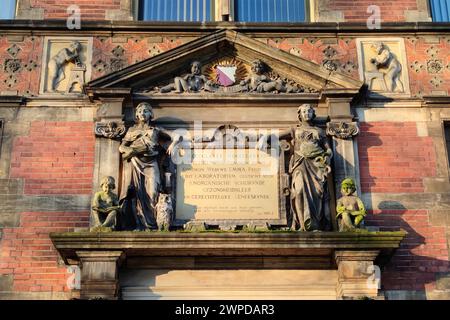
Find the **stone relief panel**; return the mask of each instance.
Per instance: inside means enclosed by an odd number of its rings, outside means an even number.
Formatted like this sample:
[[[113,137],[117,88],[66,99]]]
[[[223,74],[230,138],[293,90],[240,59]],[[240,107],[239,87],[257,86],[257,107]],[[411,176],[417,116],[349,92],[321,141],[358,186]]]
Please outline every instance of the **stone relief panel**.
[[[450,86],[450,60],[449,56],[450,48],[450,37],[409,37],[404,40],[407,50],[408,66],[410,75],[411,87],[414,96],[419,97],[426,95],[448,95]]]
[[[27,96],[33,96],[37,95],[39,88],[39,73],[41,61],[40,53],[42,49],[42,42],[40,37],[11,37],[5,36],[0,38],[0,68],[2,72],[0,72],[0,92],[11,94],[17,94]]]
[[[405,47],[403,39],[399,38],[380,38],[363,38],[357,39],[357,43],[359,66],[359,71],[360,79],[366,83],[369,89],[373,94],[394,95],[404,95],[409,96],[410,92],[408,72]]]
[[[91,78],[92,60],[92,38],[84,37],[46,37],[44,40],[43,63],[44,67],[41,72],[40,94],[81,94],[84,83],[88,82]]]
[[[250,64],[233,57],[224,57],[203,65],[200,61],[193,61],[185,68],[190,70],[186,73],[181,73],[173,78],[164,80],[147,88],[142,88],[141,92],[154,94],[159,93],[163,94],[170,93],[197,93],[201,92],[206,93],[270,93],[274,94],[285,93],[306,93],[319,92],[306,84],[300,84],[273,71],[270,66],[260,59],[255,59]]]

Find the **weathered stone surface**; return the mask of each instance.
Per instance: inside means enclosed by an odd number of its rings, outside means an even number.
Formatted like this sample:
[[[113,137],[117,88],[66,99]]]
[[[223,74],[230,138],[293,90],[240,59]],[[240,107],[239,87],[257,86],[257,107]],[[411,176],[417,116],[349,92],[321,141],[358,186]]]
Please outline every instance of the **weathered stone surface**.
[[[163,233],[155,232],[69,233],[51,233],[50,236],[55,246],[65,261],[69,259],[77,259],[76,251],[90,249],[124,251],[128,257],[143,254],[134,249],[145,249],[146,255],[165,256],[177,253],[183,256],[200,255],[230,256],[237,255],[244,256],[275,255],[294,256],[307,254],[316,255],[330,255],[334,249],[373,249],[382,250],[382,254],[388,254],[399,246],[406,233],[402,231],[394,232],[372,232],[362,231],[360,232],[263,232],[253,233],[213,232],[196,233],[182,232]]]
[[[1,296],[1,292],[8,291],[12,291],[13,283],[13,275],[0,275],[0,294]]]
[[[309,299],[332,300],[336,299],[337,270],[262,270],[247,268],[240,270],[213,270],[209,269],[197,270],[174,270],[157,268],[141,270],[131,269],[125,269],[121,271],[120,276],[122,298],[126,300],[131,299],[184,299],[188,300],[205,299],[209,300],[214,299],[224,300],[229,299],[244,299],[249,300],[260,299],[276,300],[280,299],[289,300]]]
[[[446,272],[448,273],[441,273],[437,274],[436,285],[436,289],[441,290],[450,290],[450,273]],[[448,293],[449,295],[450,293],[450,292]]]
[[[362,251],[356,250],[336,250],[335,255],[336,263],[338,267],[338,273],[337,296],[342,299],[367,297],[374,298],[378,296],[378,284],[375,272],[374,261],[379,254],[379,250],[366,250]]]
[[[121,257],[124,254],[120,251],[78,251],[76,253],[80,260],[81,266],[81,284],[80,297],[83,299],[118,299],[118,269]]]
[[[417,291],[397,290],[388,290],[383,292],[387,300],[426,300],[427,298],[425,291]]]

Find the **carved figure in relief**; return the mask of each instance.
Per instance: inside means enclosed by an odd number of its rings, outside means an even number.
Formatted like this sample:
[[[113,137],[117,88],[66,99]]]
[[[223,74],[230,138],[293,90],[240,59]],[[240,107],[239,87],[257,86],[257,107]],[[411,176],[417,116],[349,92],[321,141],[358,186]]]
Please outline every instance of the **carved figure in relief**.
[[[331,162],[332,152],[325,133],[322,129],[314,125],[315,112],[312,106],[308,104],[304,104],[298,108],[298,117],[300,124],[294,129],[289,130],[280,134],[280,138],[291,138],[294,146],[294,152],[290,159],[289,168],[289,172],[291,176],[290,196],[291,204],[291,214],[292,222],[291,229],[305,231],[326,231],[331,230],[331,213],[329,205],[330,198],[327,181],[327,177],[331,171],[330,162]]]
[[[159,196],[158,202],[156,206],[157,219],[158,230],[163,231],[169,231],[171,224],[173,216],[173,207],[172,198],[170,194],[160,193]]]
[[[356,188],[354,180],[350,178],[344,179],[341,184],[341,189],[342,197],[338,199],[336,208],[337,214],[336,216],[338,220],[339,231],[350,231],[358,228],[361,224],[366,214],[366,209],[365,211],[364,205],[360,198],[354,195]]]
[[[183,77],[175,77],[173,81],[175,82],[161,88],[160,91],[162,93],[166,93],[175,90],[175,93],[190,92],[197,92],[203,90],[209,91],[211,89],[210,86],[212,86],[212,82],[206,78],[206,76],[201,74],[201,64],[198,60],[191,63],[191,73]]]
[[[68,48],[64,48],[59,51],[56,55],[51,58],[48,64],[48,73],[51,84],[48,90],[51,92],[55,92],[60,84],[66,77],[65,72],[65,68],[68,63],[72,62],[78,67],[83,67],[80,57],[82,47],[81,43],[77,41],[73,41]]]
[[[245,79],[239,84],[242,86],[247,86],[249,92],[256,92],[261,93],[277,91],[278,92],[295,92],[294,88],[290,86],[286,86],[284,82],[278,79],[274,80],[265,74],[266,70],[266,65],[260,60],[258,59],[253,61],[251,69],[252,73]]]
[[[108,176],[103,178],[101,182],[101,189],[103,189],[95,194],[92,200],[91,215],[91,231],[95,231],[99,230],[103,228],[108,228],[113,231],[116,227],[116,220],[120,210],[119,201],[118,197],[113,191],[115,188],[115,180],[112,176]]]
[[[399,61],[386,45],[381,42],[377,42],[372,45],[372,49],[376,52],[376,56],[370,59],[370,61],[383,76],[383,80],[385,84],[387,91],[392,92],[404,92],[403,82],[402,84],[401,77],[402,67]]]
[[[128,130],[119,148],[123,161],[123,175],[120,202],[123,206],[123,211],[125,215],[131,215],[135,220],[137,230],[157,229],[156,212],[156,207],[159,197],[159,195],[163,188],[162,179],[166,176],[161,174],[162,169],[160,165],[165,154],[172,155],[175,145],[181,141],[181,137],[177,140],[172,139],[171,133],[159,127],[153,126],[151,122],[153,118],[153,110],[150,104],[143,102],[136,107],[136,124]],[[163,142],[171,142],[166,151],[163,146]]]

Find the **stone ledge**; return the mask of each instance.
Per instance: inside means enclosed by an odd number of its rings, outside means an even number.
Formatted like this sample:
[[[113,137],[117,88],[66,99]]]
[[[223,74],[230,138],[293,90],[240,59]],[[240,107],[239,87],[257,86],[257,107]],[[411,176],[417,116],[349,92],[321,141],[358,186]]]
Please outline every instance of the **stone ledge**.
[[[400,243],[406,235],[406,231],[388,232],[371,232],[364,231],[347,233],[331,232],[304,233],[300,232],[271,232],[249,233],[217,232],[192,233],[182,232],[127,232],[93,233],[86,232],[72,233],[51,233],[50,238],[67,265],[79,262],[77,251],[122,251],[126,257],[151,256],[207,256],[211,257],[242,256],[284,256],[309,257],[314,256],[329,257],[333,259],[335,250],[380,250],[380,264],[384,263],[400,245]]]

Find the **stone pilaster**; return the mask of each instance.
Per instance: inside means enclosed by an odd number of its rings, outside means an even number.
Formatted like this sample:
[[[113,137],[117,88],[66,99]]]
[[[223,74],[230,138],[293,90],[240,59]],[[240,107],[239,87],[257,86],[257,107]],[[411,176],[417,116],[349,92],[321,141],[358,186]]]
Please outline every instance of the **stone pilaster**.
[[[80,261],[81,271],[81,286],[80,299],[118,299],[119,292],[118,271],[121,261],[124,255],[122,251],[77,251],[76,253]]]
[[[120,154],[118,150],[120,143],[119,138],[124,133],[123,114],[123,104],[126,98],[120,97],[110,97],[106,98],[100,98],[101,104],[97,111],[95,129],[96,136],[95,161],[94,173],[93,190],[98,192],[100,180],[106,176],[111,176],[115,179],[117,184],[119,180],[120,164]]]
[[[334,171],[335,189],[338,194],[340,187],[340,183],[346,178],[353,178],[356,183],[358,192],[360,192],[359,164],[357,140],[353,138],[359,133],[358,124],[353,121],[354,116],[351,111],[350,103],[353,97],[351,92],[347,92],[340,90],[331,90],[323,94],[324,102],[328,109],[330,121],[327,125],[327,134],[332,137]]]
[[[337,297],[341,299],[380,298],[378,296],[378,285],[376,267],[373,262],[379,254],[379,250],[367,250],[363,251],[343,250],[337,250],[335,253],[335,259],[338,269]]]

